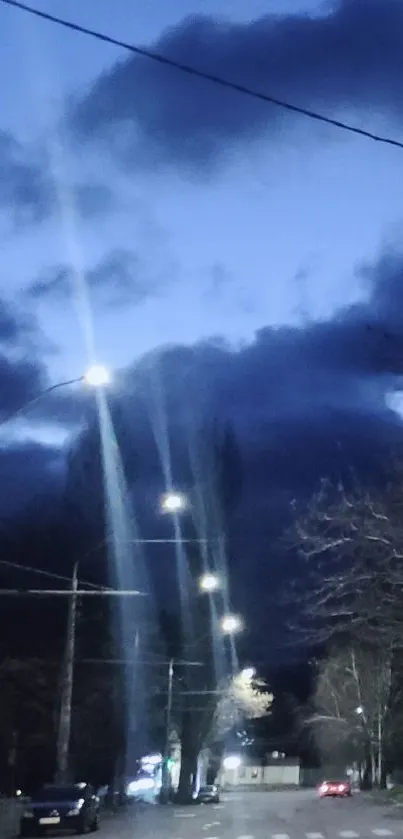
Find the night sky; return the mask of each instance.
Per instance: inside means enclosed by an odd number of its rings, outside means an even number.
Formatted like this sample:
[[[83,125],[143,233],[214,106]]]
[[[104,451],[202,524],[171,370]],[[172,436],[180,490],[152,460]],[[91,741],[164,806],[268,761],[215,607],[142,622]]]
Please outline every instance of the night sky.
[[[151,395],[157,392],[175,442],[214,418],[233,425],[243,457],[243,495],[234,535],[234,587],[251,627],[251,643],[260,637],[261,655],[284,655],[279,602],[293,572],[273,540],[289,517],[292,498],[307,498],[323,475],[339,478],[351,469],[373,481],[382,462],[402,444],[403,274],[402,228],[403,150],[374,142],[282,110],[0,5],[0,72],[4,81],[0,138],[0,226],[2,261],[0,312],[0,414],[5,419],[49,385],[80,376],[93,360],[114,370],[111,394],[130,418],[131,444],[139,453],[132,485],[142,503],[144,527],[153,528],[154,501],[164,484],[149,426]],[[289,102],[403,142],[403,5],[400,0],[310,0],[176,0],[140,3],[100,0],[34,0],[37,7]],[[4,529],[36,499],[51,492],[56,504],[64,488],[67,453],[79,434],[92,398],[79,387],[70,387],[40,401],[0,428],[0,517]],[[271,654],[261,641],[271,634]]]

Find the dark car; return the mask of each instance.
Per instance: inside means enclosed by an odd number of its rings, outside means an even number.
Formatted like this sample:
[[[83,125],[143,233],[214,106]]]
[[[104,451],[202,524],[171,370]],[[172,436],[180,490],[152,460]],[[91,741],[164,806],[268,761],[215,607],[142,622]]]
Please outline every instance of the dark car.
[[[201,803],[207,804],[208,803],[219,803],[220,799],[220,795],[218,786],[214,784],[200,787],[197,799]]]
[[[343,779],[344,780],[326,781],[322,782],[318,789],[319,796],[322,798],[327,797],[348,797],[352,795],[351,785],[349,780]]]
[[[20,828],[20,836],[27,837],[44,835],[47,831],[56,829],[71,830],[78,834],[82,834],[89,830],[94,831],[98,830],[100,822],[100,806],[99,799],[90,785],[85,783],[79,783],[70,785],[48,785],[42,788],[31,800],[26,806],[21,819]]]

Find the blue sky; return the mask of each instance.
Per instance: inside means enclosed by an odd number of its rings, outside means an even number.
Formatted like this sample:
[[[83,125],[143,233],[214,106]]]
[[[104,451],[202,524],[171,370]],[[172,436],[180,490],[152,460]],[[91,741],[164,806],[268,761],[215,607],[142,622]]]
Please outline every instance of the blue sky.
[[[77,376],[87,365],[88,348],[84,333],[88,320],[78,296],[85,270],[95,272],[93,289],[89,293],[96,358],[116,369],[124,367],[147,351],[165,343],[192,343],[210,336],[223,336],[236,347],[252,340],[256,330],[266,325],[303,324],[308,319],[327,318],[338,308],[368,295],[359,268],[363,262],[374,262],[386,244],[397,241],[400,227],[403,178],[400,152],[271,110],[274,130],[242,145],[229,139],[220,164],[211,172],[196,172],[179,159],[172,166],[125,170],[112,155],[93,143],[71,144],[69,130],[60,127],[71,97],[84,100],[100,73],[111,70],[116,60],[128,58],[118,50],[3,7],[0,11],[4,46],[0,59],[2,75],[11,79],[3,104],[3,130],[11,132],[22,144],[47,151],[62,209],[39,224],[11,230],[4,226],[2,247],[5,297],[35,317],[52,347],[45,358],[50,381]],[[331,8],[321,3],[273,2],[151,2],[136,8],[126,0],[116,0],[113,5],[100,0],[62,2],[37,0],[37,6],[130,41],[152,45],[171,27],[181,26],[185,16],[201,14],[244,24],[268,14],[300,15],[303,11],[324,15]],[[113,190],[112,209],[83,218],[71,206],[72,182],[96,183]],[[316,105],[330,115],[348,116],[353,123],[397,133],[396,121],[367,107],[358,110],[324,101]],[[96,272],[103,262],[123,255],[132,282],[121,299],[116,291],[96,288]],[[26,295],[31,284],[50,280],[61,269],[71,269],[71,293]],[[287,98],[304,105],[304,92],[287,81]],[[218,90],[223,106],[237,107],[237,96]],[[276,95],[276,84],[267,79],[263,88]],[[306,89],[306,105],[311,106],[311,90]],[[15,62],[16,50],[24,59]]]

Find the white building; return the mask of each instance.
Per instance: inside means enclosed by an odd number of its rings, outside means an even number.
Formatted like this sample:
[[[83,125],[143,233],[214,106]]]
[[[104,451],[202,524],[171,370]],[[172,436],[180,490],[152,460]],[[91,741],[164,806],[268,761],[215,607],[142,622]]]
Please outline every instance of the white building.
[[[241,787],[256,788],[285,787],[292,787],[299,786],[300,780],[300,767],[298,758],[288,758],[271,758],[262,765],[258,765],[256,760],[246,759],[236,768],[227,769],[223,768],[220,773],[220,784],[223,790],[229,790]]]

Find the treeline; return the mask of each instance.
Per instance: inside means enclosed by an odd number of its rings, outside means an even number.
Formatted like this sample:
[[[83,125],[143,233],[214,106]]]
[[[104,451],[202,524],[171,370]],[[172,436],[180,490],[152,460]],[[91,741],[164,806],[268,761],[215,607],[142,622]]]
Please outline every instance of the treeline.
[[[324,762],[346,766],[355,764],[363,783],[384,786],[388,773],[403,765],[403,480],[399,471],[381,490],[369,491],[356,485],[349,490],[324,483],[303,514],[298,516],[292,537],[304,561],[304,572],[292,596],[299,596],[303,605],[298,632],[307,644],[319,646],[326,652],[317,662],[316,690],[309,706],[305,708],[304,725],[309,726]]]

